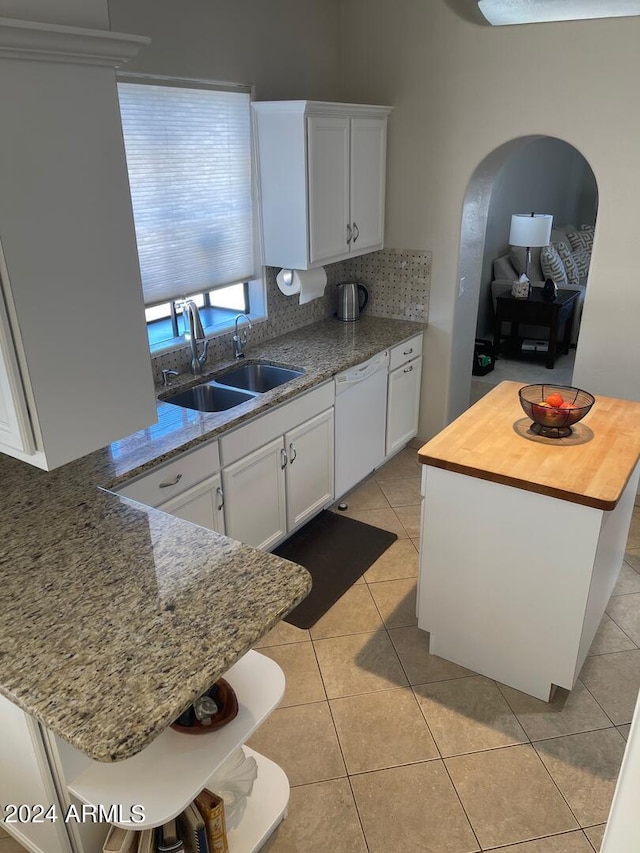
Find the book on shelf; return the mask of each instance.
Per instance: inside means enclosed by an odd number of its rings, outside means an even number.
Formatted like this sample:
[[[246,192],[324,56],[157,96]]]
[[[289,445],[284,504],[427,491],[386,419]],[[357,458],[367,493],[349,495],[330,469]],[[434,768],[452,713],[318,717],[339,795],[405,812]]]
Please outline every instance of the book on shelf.
[[[224,809],[224,800],[206,788],[196,797],[194,802],[204,821],[209,853],[228,853],[229,849],[226,832]]]
[[[172,819],[156,829],[156,837],[157,853],[185,853],[185,847],[179,836],[176,818]]]
[[[109,830],[108,834],[103,846],[103,853],[135,853],[138,849],[138,837],[139,833],[130,829],[126,829],[112,825]]]
[[[181,837],[184,841],[186,853],[210,853],[204,819],[194,803],[190,803],[178,818],[178,821]]]
[[[155,836],[155,829],[146,829],[138,832],[138,844],[137,853],[156,853]]]

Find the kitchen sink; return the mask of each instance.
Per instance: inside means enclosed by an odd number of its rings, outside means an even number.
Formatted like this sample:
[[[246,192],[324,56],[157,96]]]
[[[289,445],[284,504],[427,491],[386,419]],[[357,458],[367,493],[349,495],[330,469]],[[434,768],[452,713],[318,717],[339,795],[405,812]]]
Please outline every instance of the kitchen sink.
[[[253,363],[242,365],[216,377],[216,382],[223,385],[241,389],[255,393],[264,393],[302,375],[304,371],[291,369],[267,364]]]
[[[180,392],[161,398],[164,402],[204,412],[218,412],[225,411],[254,398],[258,395],[277,387],[303,374],[304,371],[275,366],[270,364],[250,363],[232,369],[214,379]]]
[[[202,384],[163,399],[164,402],[204,412],[218,412],[225,411],[249,400],[253,399],[255,395],[231,388],[222,387],[212,384]]]

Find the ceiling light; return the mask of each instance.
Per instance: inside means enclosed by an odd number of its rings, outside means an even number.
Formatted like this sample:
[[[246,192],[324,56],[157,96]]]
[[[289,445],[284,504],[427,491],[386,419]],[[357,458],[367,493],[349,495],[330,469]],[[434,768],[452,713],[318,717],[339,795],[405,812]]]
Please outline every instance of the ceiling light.
[[[542,22],[635,16],[640,14],[640,0],[479,0],[478,7],[489,23],[496,26],[505,25]]]

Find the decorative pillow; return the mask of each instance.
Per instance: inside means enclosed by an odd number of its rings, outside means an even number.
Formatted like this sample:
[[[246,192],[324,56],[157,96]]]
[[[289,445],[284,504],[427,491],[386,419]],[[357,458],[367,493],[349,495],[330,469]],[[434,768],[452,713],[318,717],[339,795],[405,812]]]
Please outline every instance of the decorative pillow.
[[[572,251],[584,249],[591,253],[594,235],[594,227],[587,228],[579,231],[568,231],[567,236]]]
[[[562,227],[552,227],[550,242],[554,243],[562,241],[568,244],[567,233],[569,231],[574,231],[578,230],[576,226],[570,225]]]
[[[580,279],[586,279],[588,276],[591,257],[591,252],[583,248],[573,251],[573,256],[579,275]]]
[[[513,246],[510,249],[510,260],[518,275],[525,273],[526,257],[526,248]],[[540,248],[533,247],[531,250],[531,261],[529,273],[529,281],[544,281],[544,277],[540,265]]]
[[[553,246],[550,245],[542,248],[540,258],[541,267],[544,279],[551,278],[559,288],[567,287],[568,281],[566,271],[562,260],[557,251]]]
[[[572,253],[567,243],[563,241],[554,242],[551,245],[558,253],[564,265],[568,282],[571,286],[579,284],[580,274]]]

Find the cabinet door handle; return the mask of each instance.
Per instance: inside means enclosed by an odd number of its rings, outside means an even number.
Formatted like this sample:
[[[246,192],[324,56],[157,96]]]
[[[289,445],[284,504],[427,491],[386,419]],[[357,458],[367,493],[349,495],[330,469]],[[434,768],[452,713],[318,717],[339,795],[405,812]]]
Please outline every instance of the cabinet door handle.
[[[289,446],[289,461],[291,465],[294,463],[297,457],[297,452],[294,444],[291,442]]]
[[[353,243],[355,244],[359,236],[359,229],[355,221],[353,223]]]
[[[348,245],[351,243],[352,239],[352,231],[351,226],[348,222],[347,227],[347,241],[346,241]]]
[[[403,352],[403,355],[409,355],[413,353],[413,348],[411,348]]]
[[[286,450],[283,448],[281,450],[281,468],[283,471],[286,467],[288,461],[287,456]]]
[[[221,487],[217,487],[216,492],[219,497],[220,501],[218,505],[217,506],[217,510],[220,511],[223,509],[224,505],[224,495],[223,490]]]
[[[178,484],[182,478],[183,475],[179,472],[172,481],[160,483],[158,488],[166,488],[174,486]]]
[[[413,366],[411,366],[409,367],[404,369],[403,373],[408,373],[413,371]]]

